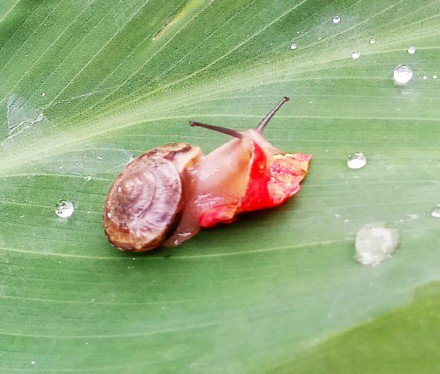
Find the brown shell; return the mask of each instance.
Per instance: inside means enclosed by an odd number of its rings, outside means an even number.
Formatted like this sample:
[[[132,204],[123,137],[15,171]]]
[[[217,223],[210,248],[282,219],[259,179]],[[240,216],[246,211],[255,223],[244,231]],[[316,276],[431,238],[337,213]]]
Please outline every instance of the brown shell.
[[[114,182],[106,198],[104,209],[104,229],[109,241],[122,250],[139,252],[149,250],[160,246],[173,232],[179,223],[184,203],[182,198],[184,189],[181,176],[185,169],[199,158],[201,154],[200,148],[184,143],[171,143],[145,153],[127,165]]]

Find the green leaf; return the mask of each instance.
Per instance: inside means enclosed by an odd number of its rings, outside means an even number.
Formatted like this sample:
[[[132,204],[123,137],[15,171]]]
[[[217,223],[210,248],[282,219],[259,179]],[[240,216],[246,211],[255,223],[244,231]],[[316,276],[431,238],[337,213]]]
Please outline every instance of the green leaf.
[[[203,372],[259,372],[283,368],[292,372],[304,357],[318,357],[325,364],[342,371],[348,345],[363,344],[350,339],[350,331],[365,330],[370,348],[397,329],[388,312],[399,309],[399,319],[413,318],[428,331],[439,323],[432,315],[432,305],[416,298],[408,308],[415,288],[439,279],[439,219],[432,218],[429,211],[440,202],[440,131],[440,80],[431,78],[440,74],[440,1],[365,0],[353,1],[290,0],[256,1],[65,0],[55,1],[7,0],[0,3],[0,115],[3,120],[0,173],[0,371],[10,371]],[[184,141],[199,145],[207,153],[227,140],[226,136],[187,126],[188,119],[241,129],[253,127],[283,95],[291,98],[268,127],[266,137],[283,151],[313,154],[312,167],[299,195],[280,208],[244,216],[235,224],[204,231],[181,246],[134,257],[112,249],[102,231],[103,200],[114,178],[131,156],[168,142]],[[372,221],[385,221],[400,231],[402,244],[394,256],[375,267],[361,266],[353,260],[355,232]],[[411,66],[415,75],[410,83],[400,87],[393,83],[393,69],[400,64]],[[350,171],[345,158],[359,150],[369,158],[366,168]],[[61,199],[73,202],[76,210],[70,219],[59,219],[53,210]],[[402,323],[402,339],[409,340],[421,356],[423,344],[415,344],[424,336]],[[391,355],[412,370],[414,362],[398,345],[388,347]],[[383,322],[380,329],[363,327],[373,317]],[[337,343],[315,345],[338,334]],[[361,370],[362,360],[350,363],[353,370]],[[413,56],[406,52],[411,45],[418,49]],[[334,15],[342,17],[339,25],[331,22]],[[362,54],[356,61],[350,57],[355,50]]]

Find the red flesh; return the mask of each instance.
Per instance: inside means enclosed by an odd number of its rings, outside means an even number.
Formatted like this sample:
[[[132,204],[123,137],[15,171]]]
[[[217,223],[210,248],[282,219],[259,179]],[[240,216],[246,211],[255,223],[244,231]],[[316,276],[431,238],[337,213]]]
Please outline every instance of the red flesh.
[[[253,141],[253,146],[249,170],[249,177],[245,194],[240,201],[228,204],[223,204],[214,206],[202,212],[199,217],[198,222],[200,226],[205,228],[212,227],[219,223],[231,223],[236,219],[236,215],[242,212],[264,209],[280,205],[295,194],[300,190],[300,183],[306,175],[311,156],[298,153],[294,154],[278,154],[272,157],[268,156],[257,142]]]

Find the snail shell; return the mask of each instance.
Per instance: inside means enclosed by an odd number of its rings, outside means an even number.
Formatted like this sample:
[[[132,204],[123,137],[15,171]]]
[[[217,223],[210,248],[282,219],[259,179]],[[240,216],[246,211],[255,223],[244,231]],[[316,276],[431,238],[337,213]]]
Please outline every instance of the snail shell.
[[[106,199],[104,209],[104,230],[109,241],[114,245],[122,250],[139,252],[149,250],[160,246],[165,240],[171,236],[179,223],[184,206],[184,192],[186,183],[182,182],[186,169],[199,160],[201,153],[200,148],[184,143],[172,143],[154,149],[145,153],[127,165],[117,178],[111,187]]]

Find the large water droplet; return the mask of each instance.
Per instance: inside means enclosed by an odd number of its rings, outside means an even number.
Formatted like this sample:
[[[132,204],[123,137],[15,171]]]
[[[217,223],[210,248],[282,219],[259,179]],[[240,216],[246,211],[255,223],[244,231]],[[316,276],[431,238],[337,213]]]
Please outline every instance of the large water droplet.
[[[372,38],[371,40],[370,38],[369,44],[373,45],[377,43],[376,42],[374,38]]]
[[[356,233],[355,244],[355,259],[360,263],[364,265],[371,265],[376,266],[385,259],[390,258],[392,253],[396,250],[399,245],[400,239],[399,232],[397,229],[389,227],[384,222],[374,222],[376,223],[371,223],[364,226]]]
[[[394,70],[393,76],[395,83],[401,85],[406,84],[411,80],[413,76],[413,72],[411,68],[405,65],[398,65]]]
[[[357,60],[361,55],[362,54],[358,51],[354,51],[352,54],[352,58],[353,60]]]
[[[332,19],[332,22],[335,24],[339,24],[341,20],[342,19],[338,16],[334,16]]]
[[[298,47],[296,43],[292,42],[290,45],[290,49],[292,50],[296,50]]]
[[[348,157],[347,162],[347,166],[351,169],[360,169],[366,166],[367,162],[367,158],[366,158],[365,154],[364,154],[360,152],[356,152],[354,153]]]
[[[432,216],[430,217],[436,218],[440,218],[440,204],[436,204],[438,205],[435,205],[433,209],[432,208],[430,215]]]
[[[75,208],[72,202],[65,200],[61,200],[58,204],[55,210],[56,215],[61,218],[68,218],[72,216],[75,210]]]
[[[409,47],[407,51],[408,51],[408,53],[412,55],[416,53],[416,48],[414,47]]]

